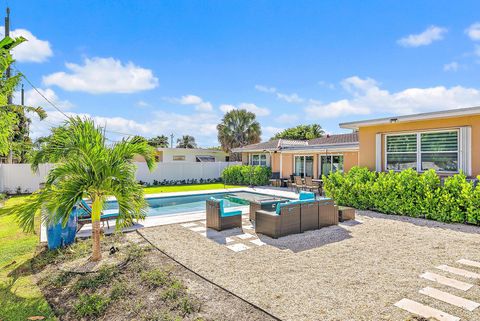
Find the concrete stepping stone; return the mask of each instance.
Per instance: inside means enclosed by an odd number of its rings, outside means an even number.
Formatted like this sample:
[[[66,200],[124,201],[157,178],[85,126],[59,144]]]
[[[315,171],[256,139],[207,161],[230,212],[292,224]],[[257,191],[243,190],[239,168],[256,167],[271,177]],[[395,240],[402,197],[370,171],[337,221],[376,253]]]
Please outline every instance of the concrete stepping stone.
[[[256,240],[250,240],[250,242],[258,246],[262,246],[266,244],[267,243],[265,243],[259,239],[254,239]]]
[[[462,269],[457,268],[446,265],[441,265],[436,267],[437,269],[441,270],[454,274],[462,276],[467,278],[480,279],[480,274],[469,271]]]
[[[196,226],[198,227],[193,227],[189,229],[193,231],[196,232],[206,232],[206,227],[202,226]]]
[[[236,241],[234,239],[230,237],[226,237],[225,239],[225,243],[227,243],[227,244]]]
[[[415,301],[404,298],[398,302],[394,304],[396,306],[411,313],[415,314],[428,319],[433,318],[439,321],[460,321],[460,318],[449,314],[440,310],[421,304]]]
[[[423,294],[438,300],[448,303],[467,310],[472,311],[480,306],[480,304],[476,302],[467,299],[442,291],[436,289],[431,287],[427,287],[420,290],[419,289],[419,293]]]
[[[235,243],[237,244],[227,245],[226,247],[231,250],[235,252],[240,252],[249,249],[249,247],[241,243]]]
[[[253,237],[254,237],[254,235],[247,233],[243,233],[245,234],[237,235],[235,236],[243,240],[249,239]]]
[[[425,272],[424,274],[420,275],[420,277],[434,282],[438,282],[440,284],[452,287],[460,290],[465,291],[469,290],[473,285],[465,282],[460,281],[430,272]]]
[[[474,267],[480,268],[480,262],[470,260],[466,259],[461,259],[456,262],[458,263],[469,266]]]
[[[180,225],[183,227],[188,228],[198,226],[197,223],[185,223]]]

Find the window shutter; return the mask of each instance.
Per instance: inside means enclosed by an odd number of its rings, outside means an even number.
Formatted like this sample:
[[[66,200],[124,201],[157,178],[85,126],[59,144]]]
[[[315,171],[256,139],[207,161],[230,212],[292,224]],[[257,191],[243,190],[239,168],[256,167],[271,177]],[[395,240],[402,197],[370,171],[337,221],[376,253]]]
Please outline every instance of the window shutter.
[[[471,127],[467,126],[460,128],[460,132],[459,143],[460,141],[459,155],[460,169],[468,176],[472,176],[471,161]]]
[[[375,170],[378,172],[382,171],[382,134],[376,134],[376,146],[375,153],[376,151],[375,166]]]

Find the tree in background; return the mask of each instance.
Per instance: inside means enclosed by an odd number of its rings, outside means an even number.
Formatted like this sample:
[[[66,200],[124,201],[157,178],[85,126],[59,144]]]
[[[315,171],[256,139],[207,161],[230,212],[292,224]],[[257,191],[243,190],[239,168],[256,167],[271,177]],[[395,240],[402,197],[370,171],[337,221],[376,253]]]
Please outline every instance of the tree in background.
[[[12,104],[9,103],[9,97],[11,97],[21,81],[22,73],[17,73],[8,77],[7,71],[14,61],[11,55],[10,50],[27,40],[22,37],[17,38],[5,37],[0,42],[0,135],[0,155],[7,155],[11,151],[15,152],[17,160],[22,161],[26,161],[26,151],[31,144],[29,136],[29,125],[31,121],[25,114],[31,112],[36,113],[43,120],[46,116],[45,111],[40,107],[31,107]]]
[[[325,134],[322,128],[319,124],[312,124],[310,125],[301,125],[283,130],[282,132],[278,133],[270,139],[282,139],[303,140],[308,140],[321,137]]]
[[[161,136],[158,136],[148,139],[148,144],[151,146],[158,148],[168,148],[169,146],[169,141],[168,137],[164,135],[159,135]]]
[[[193,136],[187,135],[183,135],[181,138],[177,139],[177,148],[197,148],[197,145]]]
[[[230,153],[232,149],[255,143],[259,143],[261,139],[261,128],[259,123],[256,119],[255,114],[243,109],[238,110],[234,109],[224,115],[221,123],[217,125],[218,135],[218,139],[224,151]],[[232,160],[237,158],[236,155],[232,155]]]
[[[114,196],[119,203],[119,216],[116,223],[118,229],[133,224],[134,219],[144,218],[146,212],[147,204],[144,198],[142,187],[135,178],[136,167],[133,161],[135,155],[143,156],[149,169],[152,170],[155,164],[154,159],[154,150],[146,141],[136,137],[123,139],[110,145],[106,140],[102,128],[96,126],[93,120],[77,117],[68,119],[64,126],[52,129],[52,133],[35,156],[32,163],[32,169],[37,170],[39,164],[46,160],[54,161],[56,165],[48,174],[44,187],[34,194],[25,202],[11,209],[12,213],[16,215],[20,224],[25,231],[33,231],[35,215],[44,207],[42,220],[48,225],[60,223],[66,224],[75,205],[87,196],[92,202],[92,234],[93,244],[91,261],[97,261],[101,259],[100,239],[101,232],[100,217],[105,202],[109,196]]]

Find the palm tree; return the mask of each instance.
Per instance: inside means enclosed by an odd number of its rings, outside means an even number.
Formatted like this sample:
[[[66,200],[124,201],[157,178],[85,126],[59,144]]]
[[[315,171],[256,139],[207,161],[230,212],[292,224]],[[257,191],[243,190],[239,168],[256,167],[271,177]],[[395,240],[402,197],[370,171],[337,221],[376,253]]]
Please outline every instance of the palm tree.
[[[255,114],[246,110],[239,109],[241,110],[233,110],[225,114],[221,123],[217,125],[218,135],[218,139],[224,152],[229,152],[234,148],[243,147],[243,146],[260,142],[261,130],[260,125],[256,119]]]
[[[177,139],[177,148],[197,148],[196,142],[194,137],[189,135],[183,135],[182,138]]]
[[[163,135],[159,136],[158,136],[148,139],[148,144],[151,146],[158,148],[165,148],[169,147],[169,141],[167,136]]]
[[[43,147],[34,157],[32,164],[32,169],[37,170],[40,162],[45,159],[53,160],[58,163],[48,174],[45,186],[37,192],[26,202],[13,210],[17,216],[20,225],[27,231],[32,231],[35,214],[43,208],[42,218],[47,225],[67,222],[74,206],[85,196],[92,201],[92,231],[93,245],[91,261],[101,260],[100,239],[101,230],[100,221],[101,212],[108,196],[113,196],[117,199],[119,207],[119,217],[117,221],[117,229],[132,224],[134,219],[144,218],[147,204],[143,196],[143,190],[136,180],[135,175],[136,168],[132,161],[134,156],[138,154],[143,156],[150,170],[154,167],[154,150],[145,141],[136,137],[124,139],[111,145],[107,144],[101,128],[96,126],[91,119],[77,117],[69,119],[63,126],[54,129]]]

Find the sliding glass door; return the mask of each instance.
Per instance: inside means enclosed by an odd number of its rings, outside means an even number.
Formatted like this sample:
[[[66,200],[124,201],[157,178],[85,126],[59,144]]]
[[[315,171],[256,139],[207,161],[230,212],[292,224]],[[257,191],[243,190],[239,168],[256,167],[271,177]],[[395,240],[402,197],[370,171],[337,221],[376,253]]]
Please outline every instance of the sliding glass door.
[[[325,155],[320,157],[320,174],[328,176],[329,173],[338,171],[343,172],[344,164],[343,159],[343,155]]]
[[[307,176],[312,177],[313,177],[313,167],[314,169],[313,161],[313,156],[294,156],[294,171],[295,175],[303,177]]]

